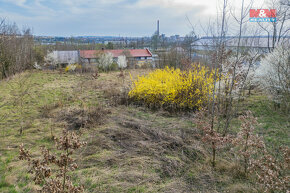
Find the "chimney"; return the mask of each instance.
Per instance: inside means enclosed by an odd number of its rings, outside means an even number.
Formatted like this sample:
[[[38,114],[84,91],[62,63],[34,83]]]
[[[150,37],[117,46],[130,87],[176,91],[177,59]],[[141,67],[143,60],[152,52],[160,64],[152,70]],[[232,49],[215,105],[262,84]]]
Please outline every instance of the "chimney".
[[[160,34],[159,27],[159,20],[157,20],[157,32],[158,38]]]

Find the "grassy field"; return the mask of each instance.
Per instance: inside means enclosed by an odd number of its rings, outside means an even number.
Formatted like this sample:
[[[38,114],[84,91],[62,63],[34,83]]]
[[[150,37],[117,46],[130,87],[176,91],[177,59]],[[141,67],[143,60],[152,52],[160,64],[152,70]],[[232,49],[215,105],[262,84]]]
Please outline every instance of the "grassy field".
[[[23,143],[36,156],[40,155],[40,147],[45,146],[53,150],[55,149],[51,135],[58,136],[64,128],[77,130],[83,141],[87,141],[87,145],[75,153],[75,158],[79,168],[72,174],[74,183],[83,184],[87,192],[246,192],[257,192],[254,184],[240,175],[237,169],[237,164],[224,154],[218,155],[217,167],[214,171],[210,166],[209,151],[202,144],[197,135],[198,133],[193,123],[194,119],[194,113],[172,115],[163,110],[153,111],[141,106],[127,105],[122,99],[127,97],[122,93],[129,89],[131,80],[129,74],[134,78],[150,71],[141,69],[126,72],[124,77],[120,76],[120,72],[102,73],[98,79],[94,79],[90,74],[83,75],[44,71],[36,71],[23,73],[0,82],[0,192],[36,192],[37,186],[31,181],[31,176],[27,171],[29,167],[26,162],[18,159],[19,145]],[[290,146],[289,131],[289,116],[275,111],[266,96],[256,93],[245,100],[242,110],[252,110],[259,122],[258,133],[264,136],[266,144],[275,151],[280,145]],[[235,131],[239,126],[239,121],[235,118],[232,125],[232,130]],[[18,134],[20,127],[24,128],[23,135]],[[93,120],[88,121],[86,117],[95,115]]]

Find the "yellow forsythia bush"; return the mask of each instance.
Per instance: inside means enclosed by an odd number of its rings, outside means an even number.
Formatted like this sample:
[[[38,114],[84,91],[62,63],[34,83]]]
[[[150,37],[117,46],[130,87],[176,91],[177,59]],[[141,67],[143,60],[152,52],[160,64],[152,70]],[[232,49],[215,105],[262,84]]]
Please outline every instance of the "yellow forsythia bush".
[[[128,95],[131,98],[136,101],[140,101],[150,105],[158,105],[167,107],[184,108],[195,109],[199,109],[208,102],[209,97],[212,93],[213,88],[214,84],[214,72],[203,66],[197,65],[191,70],[187,71],[182,71],[179,69],[175,69],[166,67],[165,69],[158,69],[152,72],[145,76],[138,77],[138,80],[133,81],[132,88]]]

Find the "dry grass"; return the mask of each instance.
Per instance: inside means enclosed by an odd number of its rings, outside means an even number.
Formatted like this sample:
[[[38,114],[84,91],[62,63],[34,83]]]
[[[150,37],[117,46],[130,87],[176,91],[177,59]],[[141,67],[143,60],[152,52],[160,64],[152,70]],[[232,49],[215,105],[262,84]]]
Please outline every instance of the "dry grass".
[[[35,187],[27,171],[27,167],[24,162],[18,160],[18,146],[22,143],[33,152],[35,156],[40,155],[39,146],[45,146],[51,149],[54,145],[51,139],[51,132],[56,136],[60,134],[63,128],[77,129],[81,136],[81,140],[89,143],[74,155],[80,168],[73,173],[73,181],[84,184],[87,192],[226,192],[254,192],[253,185],[247,180],[238,177],[235,163],[223,154],[217,158],[217,169],[213,171],[210,165],[209,152],[201,143],[193,123],[194,114],[170,114],[161,110],[154,112],[144,107],[129,105],[125,93],[130,88],[131,80],[129,73],[135,78],[139,75],[147,74],[150,70],[139,69],[125,72],[125,76],[119,76],[120,72],[101,73],[98,79],[92,78],[91,74],[76,75],[72,74],[62,74],[49,72],[32,72],[31,81],[33,86],[30,90],[33,99],[27,103],[30,108],[28,123],[22,136],[17,135],[19,126],[16,121],[17,117],[12,111],[14,107],[9,103],[11,98],[7,83],[13,79],[0,82],[0,99],[6,99],[0,102],[0,106],[5,103],[6,105],[0,109],[0,116],[8,116],[0,122],[0,192],[34,192]]]

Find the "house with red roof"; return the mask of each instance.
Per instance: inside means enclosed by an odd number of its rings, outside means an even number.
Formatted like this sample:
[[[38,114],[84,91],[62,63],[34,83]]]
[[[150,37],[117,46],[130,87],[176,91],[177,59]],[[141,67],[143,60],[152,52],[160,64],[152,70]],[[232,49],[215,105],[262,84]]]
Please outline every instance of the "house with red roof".
[[[81,62],[87,64],[93,64],[97,63],[98,58],[103,54],[110,53],[114,56],[113,57],[114,61],[117,61],[118,57],[124,55],[122,56],[126,56],[127,59],[131,61],[136,61],[136,63],[139,63],[152,62],[152,53],[148,50],[150,49],[118,49],[116,50],[81,50],[79,51]]]

